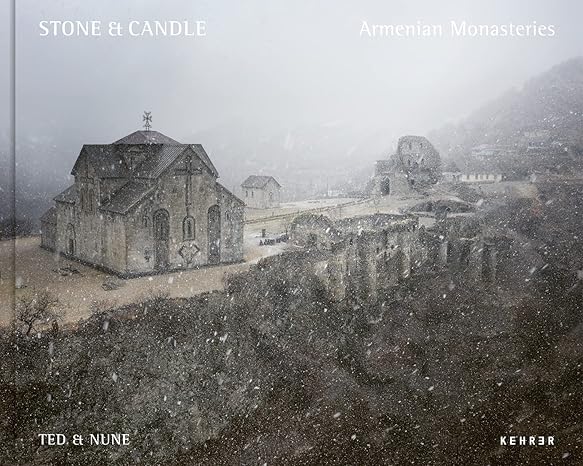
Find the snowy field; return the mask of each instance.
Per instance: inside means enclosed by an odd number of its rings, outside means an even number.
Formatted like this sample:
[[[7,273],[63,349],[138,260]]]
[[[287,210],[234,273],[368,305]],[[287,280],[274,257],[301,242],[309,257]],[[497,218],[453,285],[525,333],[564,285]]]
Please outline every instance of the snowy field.
[[[259,219],[295,214],[306,211],[324,209],[334,208],[334,207],[358,202],[359,200],[355,198],[327,198],[323,199],[317,199],[300,201],[285,203],[281,203],[279,208],[265,209],[246,208],[245,216],[247,221],[254,221]]]

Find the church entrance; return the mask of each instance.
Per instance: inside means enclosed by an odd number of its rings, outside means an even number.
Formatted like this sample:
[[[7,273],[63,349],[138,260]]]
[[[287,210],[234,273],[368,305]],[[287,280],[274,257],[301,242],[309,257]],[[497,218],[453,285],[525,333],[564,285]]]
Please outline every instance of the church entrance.
[[[162,209],[155,212],[154,217],[154,227],[155,255],[154,253],[155,261],[155,270],[163,270],[168,268],[169,264],[169,215],[167,211]]]
[[[208,213],[208,264],[218,264],[220,261],[220,238],[221,234],[220,217],[220,210],[218,206],[214,205],[209,208]]]

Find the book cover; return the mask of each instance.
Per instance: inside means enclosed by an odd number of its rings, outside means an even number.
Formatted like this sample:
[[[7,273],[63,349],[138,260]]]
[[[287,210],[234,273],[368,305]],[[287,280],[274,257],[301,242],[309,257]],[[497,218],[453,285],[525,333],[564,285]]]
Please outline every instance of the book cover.
[[[576,1],[300,1],[7,0],[0,5],[2,52],[0,134],[0,465],[583,465],[583,48],[580,26],[583,4]]]

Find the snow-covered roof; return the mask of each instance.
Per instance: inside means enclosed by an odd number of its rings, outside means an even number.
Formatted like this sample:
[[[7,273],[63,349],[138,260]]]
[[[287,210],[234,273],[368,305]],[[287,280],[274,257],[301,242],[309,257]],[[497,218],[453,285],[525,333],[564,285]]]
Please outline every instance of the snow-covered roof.
[[[250,175],[242,184],[242,188],[263,188],[270,182],[268,181],[273,181],[278,187],[282,187],[272,176]]]
[[[143,144],[181,144],[173,139],[163,134],[156,131],[149,130],[149,131],[142,130],[138,130],[112,143],[117,145],[122,144],[136,145]]]
[[[57,212],[56,207],[53,206],[44,213],[41,217],[40,221],[43,223],[56,224],[57,222]]]

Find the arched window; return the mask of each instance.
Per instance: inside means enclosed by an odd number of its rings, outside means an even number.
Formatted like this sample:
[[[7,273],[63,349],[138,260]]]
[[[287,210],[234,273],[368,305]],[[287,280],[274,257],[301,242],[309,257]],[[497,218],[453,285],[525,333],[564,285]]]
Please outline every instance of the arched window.
[[[142,226],[146,228],[149,227],[149,218],[148,214],[144,214],[142,220]]]
[[[87,198],[86,196],[87,206],[87,211],[91,213],[93,212],[93,201],[94,193],[93,189],[89,188],[87,192]]]
[[[189,216],[188,216],[184,218],[183,223],[183,239],[186,240],[191,240],[195,238],[195,221],[193,217]]]

